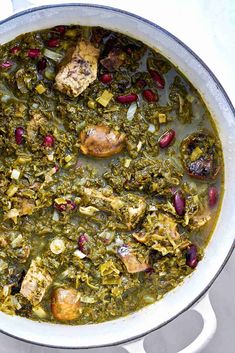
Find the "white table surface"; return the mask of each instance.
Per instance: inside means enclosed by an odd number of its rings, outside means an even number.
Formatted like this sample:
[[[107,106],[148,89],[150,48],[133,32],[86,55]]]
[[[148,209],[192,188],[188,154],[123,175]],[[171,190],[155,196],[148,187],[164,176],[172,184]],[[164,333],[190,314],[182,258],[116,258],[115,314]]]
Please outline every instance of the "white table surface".
[[[156,23],[173,33],[199,55],[211,69],[223,85],[234,105],[235,105],[235,71],[234,67],[235,59],[235,0],[108,0],[85,0],[80,2],[104,4],[123,9],[135,13]],[[218,327],[215,335],[202,353],[235,353],[235,286],[234,282],[235,254],[233,254],[222,272],[211,288],[210,293],[211,300],[218,320]],[[147,353],[175,353],[193,339],[200,330],[202,322],[193,312],[188,312],[170,324],[147,337],[145,343]],[[0,353],[52,353],[59,352],[64,353],[73,352],[68,350],[60,350],[44,348],[24,343],[0,334]],[[123,349],[116,347],[90,350],[91,353],[124,353]],[[26,0],[13,0],[15,11],[19,11],[29,6]],[[64,2],[77,2],[70,0],[29,0],[35,4],[42,4]],[[0,0],[0,17],[9,10],[4,0]],[[88,353],[88,350],[79,350],[80,353]]]

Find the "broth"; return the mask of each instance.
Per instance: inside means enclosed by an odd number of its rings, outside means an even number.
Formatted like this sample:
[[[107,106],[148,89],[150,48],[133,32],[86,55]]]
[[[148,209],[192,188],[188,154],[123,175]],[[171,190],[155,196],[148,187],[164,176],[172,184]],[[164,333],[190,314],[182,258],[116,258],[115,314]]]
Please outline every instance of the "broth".
[[[176,68],[161,55],[135,39],[97,27],[58,26],[47,30],[23,34],[0,48],[0,161],[1,185],[0,218],[1,222],[0,245],[0,310],[36,320],[77,324],[98,323],[129,314],[160,299],[168,292],[183,282],[184,278],[194,271],[212,234],[218,215],[223,192],[223,158],[218,133],[208,110],[198,92]]]

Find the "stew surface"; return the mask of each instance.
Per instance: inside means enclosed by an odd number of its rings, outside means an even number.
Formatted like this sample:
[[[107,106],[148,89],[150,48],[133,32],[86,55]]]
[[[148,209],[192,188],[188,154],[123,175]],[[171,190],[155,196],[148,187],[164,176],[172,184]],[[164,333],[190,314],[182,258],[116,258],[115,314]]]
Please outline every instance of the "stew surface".
[[[25,34],[0,47],[0,228],[0,310],[36,320],[77,324],[96,323],[126,315],[158,300],[178,285],[196,268],[215,225],[223,192],[223,161],[220,140],[211,116],[198,92],[176,68],[159,53],[131,38],[99,27],[62,26]]]

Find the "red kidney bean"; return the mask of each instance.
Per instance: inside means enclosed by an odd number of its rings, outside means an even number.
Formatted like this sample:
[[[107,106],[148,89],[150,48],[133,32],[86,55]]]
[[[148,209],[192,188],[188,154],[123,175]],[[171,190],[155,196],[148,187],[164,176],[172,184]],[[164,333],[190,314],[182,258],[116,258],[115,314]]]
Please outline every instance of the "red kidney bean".
[[[36,48],[32,49],[29,49],[28,51],[28,55],[27,53],[28,57],[29,57],[33,59],[34,59],[40,56],[41,52],[41,50]]]
[[[144,272],[150,275],[153,275],[151,274],[155,273],[155,269],[152,267],[148,267],[150,268],[147,268]]]
[[[180,216],[183,216],[185,212],[185,199],[183,195],[180,191],[178,191],[174,194],[173,198],[173,202],[176,213]]]
[[[74,210],[76,207],[76,205],[74,201],[70,200],[66,200],[66,202],[62,204],[60,204],[54,203],[54,207],[57,211],[62,212],[68,211],[70,210]]]
[[[219,194],[218,196],[218,191],[216,186],[210,186],[208,192],[208,201],[209,205],[211,208],[215,207],[216,203],[217,205],[218,198]]]
[[[192,268],[195,268],[197,266],[198,262],[198,256],[197,247],[194,245],[192,245],[187,249],[186,254],[186,265]]]
[[[150,69],[149,72],[152,78],[156,84],[157,88],[162,89],[164,89],[165,85],[165,81],[164,79],[157,71],[153,70]]]
[[[16,47],[12,47],[9,51],[11,54],[16,55],[21,51],[21,48],[18,46],[14,46]]]
[[[65,26],[61,25],[57,25],[59,26],[54,27],[54,30],[60,34],[63,35],[65,32]]]
[[[22,144],[23,140],[23,138],[25,131],[23,127],[17,127],[15,130],[15,140],[17,145],[18,143],[18,145]]]
[[[147,89],[143,91],[143,95],[146,100],[150,103],[156,102],[158,100],[158,96],[150,89]]]
[[[45,69],[47,65],[47,60],[44,58],[43,58],[40,60],[39,61],[37,65],[37,68],[39,72],[45,70]]]
[[[100,80],[103,84],[109,84],[112,80],[113,79],[112,74],[108,73],[103,73],[105,74],[101,75]]]
[[[6,69],[12,67],[13,63],[9,61],[5,61],[5,62],[0,63],[0,67]]]
[[[55,143],[55,139],[52,135],[48,135],[46,136],[45,136],[43,141],[43,145],[47,147],[53,147]]]
[[[132,93],[133,94],[122,95],[117,97],[116,99],[118,102],[122,104],[131,103],[135,101],[137,101],[138,97],[136,94]]]
[[[67,207],[67,203],[61,204],[54,203],[54,207],[57,211],[62,212],[66,211]]]
[[[76,205],[74,201],[72,200],[66,200],[67,204],[67,208],[71,210],[74,210],[76,207]]]
[[[78,241],[78,245],[82,245],[88,241],[88,238],[85,232],[83,235],[82,233],[79,237]]]
[[[86,245],[89,239],[88,238],[87,234],[85,233],[83,234],[81,234],[78,239],[78,246],[79,250],[83,252],[83,253],[87,253],[88,252],[86,248]]]
[[[49,39],[47,42],[47,46],[53,48],[58,47],[60,44],[60,40],[57,38],[51,38],[53,39]]]
[[[55,169],[56,174],[59,170],[59,166],[56,164],[54,167]]]
[[[171,144],[175,137],[175,131],[172,129],[171,129],[167,131],[160,137],[159,142],[159,147],[161,148],[165,148],[169,146]]]
[[[141,79],[140,79],[136,81],[136,86],[140,88],[144,88],[146,85],[147,84],[145,80]]]

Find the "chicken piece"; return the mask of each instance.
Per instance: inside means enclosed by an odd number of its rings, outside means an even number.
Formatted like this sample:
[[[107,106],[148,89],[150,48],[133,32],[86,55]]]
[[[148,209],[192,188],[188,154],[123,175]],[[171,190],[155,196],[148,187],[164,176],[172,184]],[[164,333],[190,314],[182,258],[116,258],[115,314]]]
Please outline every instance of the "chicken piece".
[[[32,305],[35,306],[39,304],[43,298],[45,294],[47,289],[50,285],[52,282],[52,278],[50,274],[48,273],[46,269],[42,268],[38,263],[40,260],[40,258],[35,259],[37,260],[32,260],[32,261],[29,268],[27,273],[22,283],[20,293],[29,300]]]
[[[112,194],[109,196],[105,196],[105,190],[97,190],[90,188],[83,188],[82,192],[86,203],[96,207],[100,210],[113,213],[116,217],[119,220],[126,225],[127,229],[131,230],[136,226],[143,217],[145,213],[147,205],[145,199],[137,195],[133,194],[128,194],[121,196],[116,196]]]
[[[41,112],[35,112],[32,118],[27,125],[27,136],[30,141],[34,141],[35,138],[41,125],[45,124],[47,123],[46,119]]]
[[[81,145],[81,150],[83,154],[92,156],[97,157],[108,157],[121,152],[124,146],[125,140],[125,134],[111,129],[110,127],[103,125],[99,125],[95,126],[91,125],[86,128],[80,133]]]
[[[140,262],[136,256],[137,255],[134,255],[129,247],[125,245],[124,245],[118,249],[118,254],[121,259],[126,267],[128,272],[130,273],[134,273],[141,272],[146,270],[151,267],[146,263],[144,262]]]
[[[77,97],[96,79],[97,75],[97,66],[99,54],[99,49],[95,48],[91,43],[81,40],[76,47],[69,50],[66,56],[61,65],[61,67],[55,78],[55,87],[60,91],[72,97]]]
[[[79,316],[81,312],[79,299],[80,295],[75,289],[71,288],[63,289],[65,288],[58,288],[53,291],[51,301],[51,307],[52,313],[55,319],[62,321],[70,321],[75,320]]]

